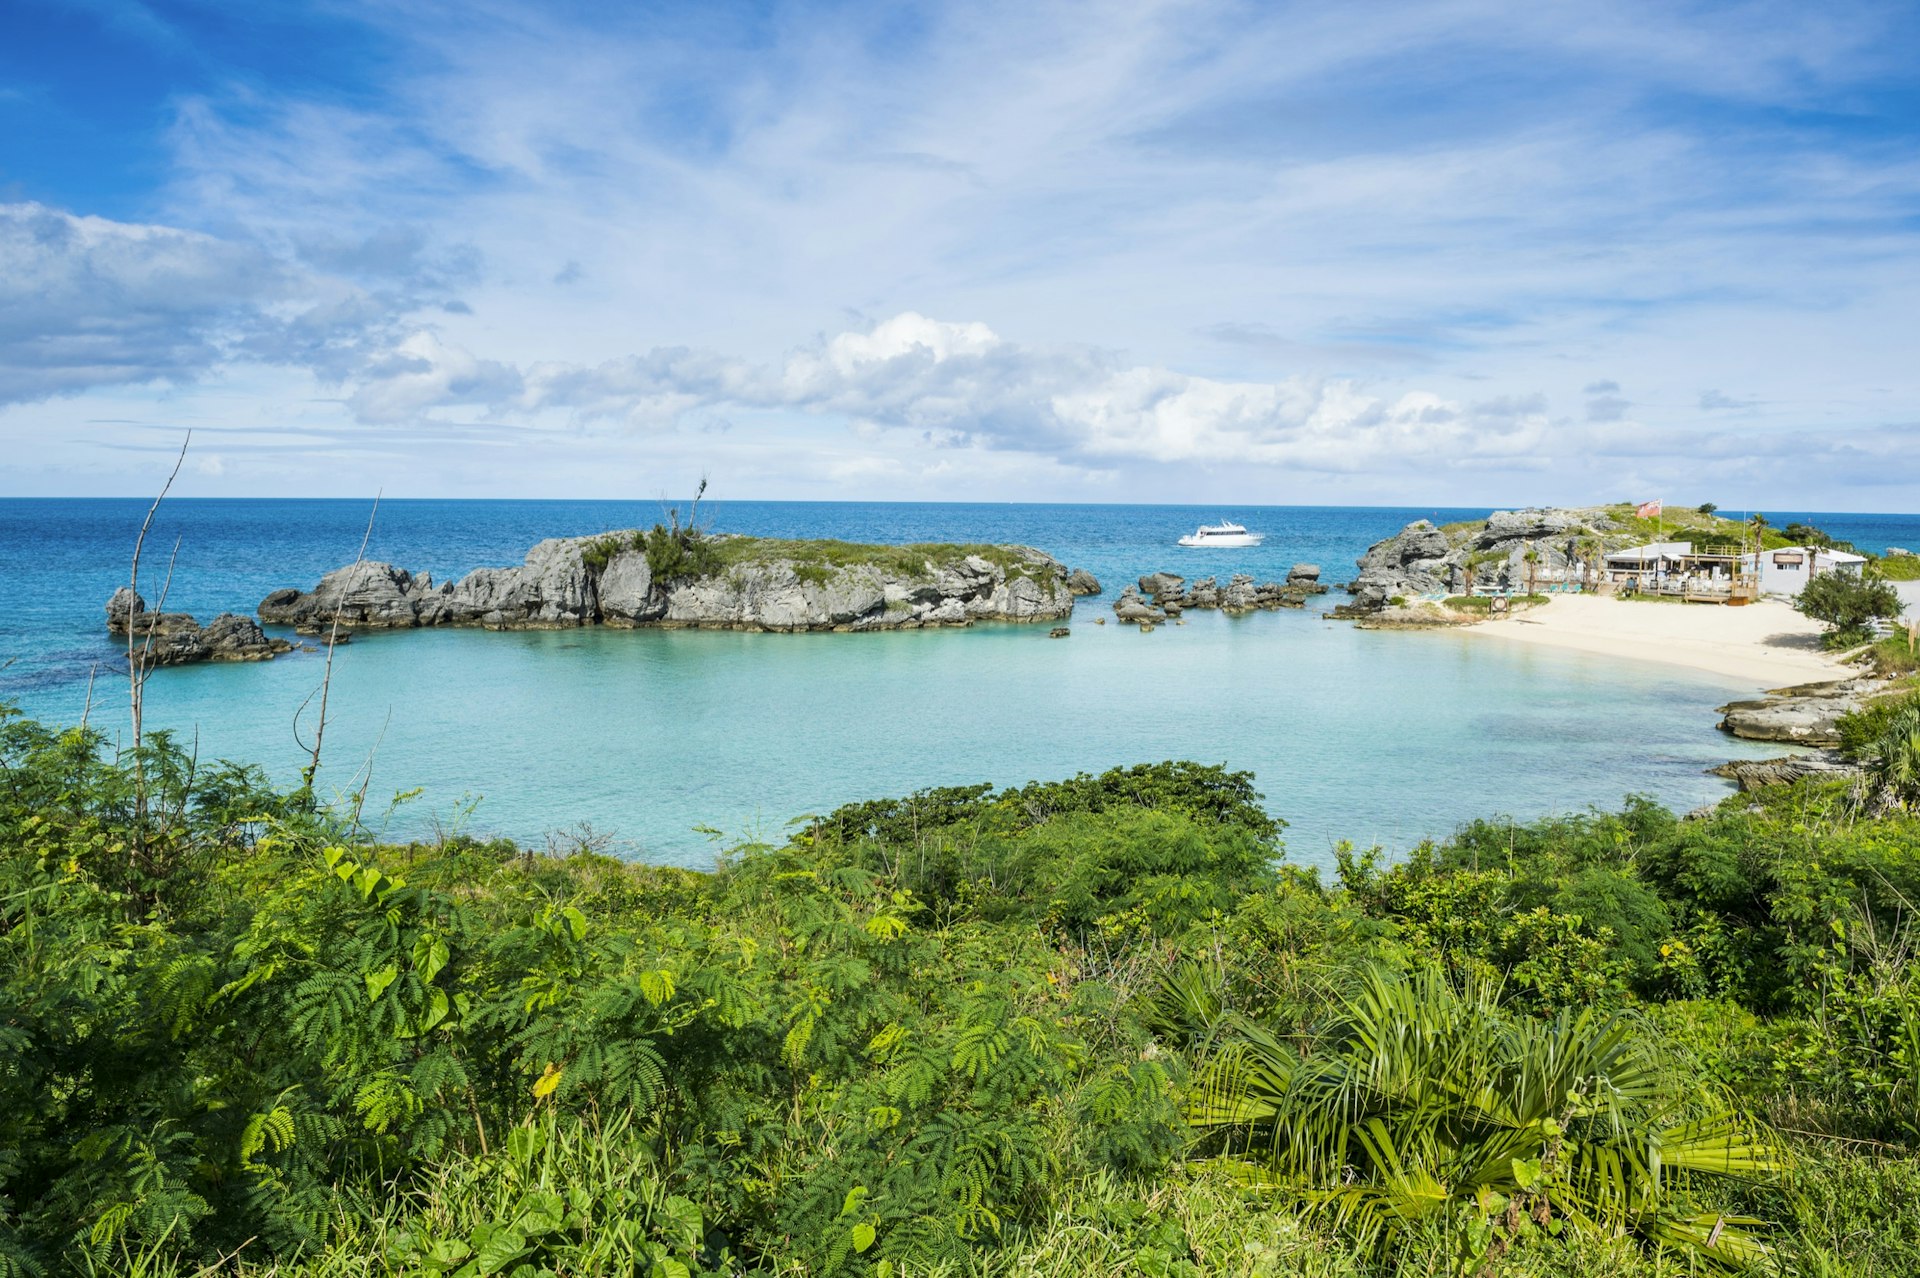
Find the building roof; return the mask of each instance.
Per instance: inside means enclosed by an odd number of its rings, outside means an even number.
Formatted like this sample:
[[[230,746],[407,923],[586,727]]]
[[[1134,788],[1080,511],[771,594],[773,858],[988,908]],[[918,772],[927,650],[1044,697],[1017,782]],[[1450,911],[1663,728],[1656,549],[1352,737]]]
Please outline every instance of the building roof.
[[[1817,556],[1815,564],[1836,565],[1863,563],[1868,559],[1863,555],[1821,547],[1790,546],[1771,548],[1760,553],[1765,556],[1800,556],[1802,561],[1809,555]],[[1751,552],[1743,557],[1749,563],[1757,557]]]
[[[1656,542],[1640,547],[1626,549],[1609,553],[1606,557],[1608,562],[1629,560],[1642,563],[1658,559],[1686,557],[1692,554],[1692,542]]]

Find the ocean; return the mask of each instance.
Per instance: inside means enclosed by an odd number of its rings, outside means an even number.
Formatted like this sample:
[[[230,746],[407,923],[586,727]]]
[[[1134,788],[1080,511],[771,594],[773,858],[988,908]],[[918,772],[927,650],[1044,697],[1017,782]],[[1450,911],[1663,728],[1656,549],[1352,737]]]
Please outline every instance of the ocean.
[[[1346,581],[1364,548],[1412,520],[1482,518],[1485,509],[708,502],[701,519],[717,531],[868,541],[1026,542],[1097,574],[1108,593],[1079,603],[1069,640],[1049,640],[1045,626],[871,634],[775,635],[679,631],[413,632],[360,636],[336,654],[321,790],[346,794],[368,785],[367,820],[393,838],[461,832],[702,867],[740,841],[781,839],[793,819],[857,800],[974,781],[1009,784],[1180,757],[1253,771],[1272,811],[1287,821],[1290,860],[1324,866],[1341,840],[1398,852],[1476,816],[1573,812],[1639,792],[1684,809],[1728,793],[1705,767],[1766,752],[1717,733],[1713,707],[1755,687],[1651,664],[1484,642],[1453,633],[1364,632],[1320,616],[1338,592],[1303,610],[1230,617],[1204,612],[1150,634],[1112,623],[1110,604],[1122,585],[1151,570],[1280,579],[1295,562],[1319,563],[1328,582]],[[92,691],[91,723],[125,733],[125,659],[106,638],[103,603],[126,574],[146,499],[0,499],[0,701],[53,724],[78,721]],[[163,504],[147,544],[141,585],[151,607],[174,555],[169,611],[247,613],[274,587],[305,587],[356,555],[370,506],[353,500],[174,500]],[[148,684],[148,722],[192,744],[200,758],[256,762],[283,783],[298,775],[324,657],[299,651],[270,662],[159,670]],[[659,502],[387,500],[380,505],[367,554],[441,579],[519,560],[537,539],[654,523]],[[1920,545],[1920,516],[1768,512],[1776,524],[1803,519],[1868,550]],[[1184,551],[1175,538],[1226,515],[1268,534],[1259,549]]]

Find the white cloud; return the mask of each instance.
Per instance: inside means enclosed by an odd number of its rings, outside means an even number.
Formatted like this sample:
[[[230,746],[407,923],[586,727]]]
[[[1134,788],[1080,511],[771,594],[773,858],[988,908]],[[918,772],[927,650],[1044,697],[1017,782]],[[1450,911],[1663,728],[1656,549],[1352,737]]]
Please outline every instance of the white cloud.
[[[40,423],[183,409],[264,433],[329,415],[330,439],[436,464],[435,440],[534,435],[549,454],[511,478],[557,494],[595,483],[621,437],[653,457],[705,447],[778,497],[785,476],[828,472],[887,496],[892,482],[1093,485],[1153,497],[1235,478],[1266,494],[1295,468],[1322,478],[1393,466],[1419,501],[1613,496],[1627,468],[1687,467],[1739,405],[1744,438],[1794,437],[1809,463],[1750,472],[1807,503],[1847,501],[1849,460],[1873,443],[1872,480],[1919,476],[1892,446],[1920,410],[1911,346],[1920,150],[1885,93],[1905,81],[1902,5],[1581,6],[1382,1],[1359,22],[1346,10],[1214,0],[934,4],[880,30],[865,11],[674,7],[637,16],[523,4],[365,6],[328,6],[367,42],[346,86],[210,76],[176,95],[159,186],[133,204],[160,225],[111,223],[20,205],[67,228],[54,245],[0,231],[0,403],[36,401],[46,414],[0,413],[15,456],[47,452]],[[1637,452],[1598,471],[1579,440],[1633,437]],[[346,483],[367,458],[314,449],[310,471]],[[237,491],[251,454],[222,446]],[[75,444],[60,461],[78,475],[90,464]],[[1350,499],[1389,496],[1351,478]]]
[[[190,381],[221,361],[230,345],[262,322],[266,309],[286,296],[290,283],[282,264],[260,249],[174,228],[82,217],[30,203],[0,206],[0,403],[31,401],[108,384]]]

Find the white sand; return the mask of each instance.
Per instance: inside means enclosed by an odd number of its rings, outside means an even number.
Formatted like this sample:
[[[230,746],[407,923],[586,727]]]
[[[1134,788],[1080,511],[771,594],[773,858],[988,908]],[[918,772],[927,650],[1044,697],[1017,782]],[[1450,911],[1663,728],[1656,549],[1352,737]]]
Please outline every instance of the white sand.
[[[1767,600],[1744,606],[1627,601],[1584,595],[1555,596],[1547,604],[1466,628],[1466,633],[1504,642],[1528,643],[1709,671],[1770,688],[1841,678],[1854,672],[1819,649],[1822,626],[1804,617],[1783,602]]]

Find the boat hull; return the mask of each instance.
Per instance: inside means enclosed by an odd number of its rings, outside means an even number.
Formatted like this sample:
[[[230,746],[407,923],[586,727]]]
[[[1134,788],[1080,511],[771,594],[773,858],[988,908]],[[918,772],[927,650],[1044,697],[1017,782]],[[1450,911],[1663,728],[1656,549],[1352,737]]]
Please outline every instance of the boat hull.
[[[1184,536],[1178,539],[1178,545],[1189,548],[1243,548],[1259,546],[1264,539],[1264,534],[1230,534],[1217,536],[1201,537],[1193,535]]]

